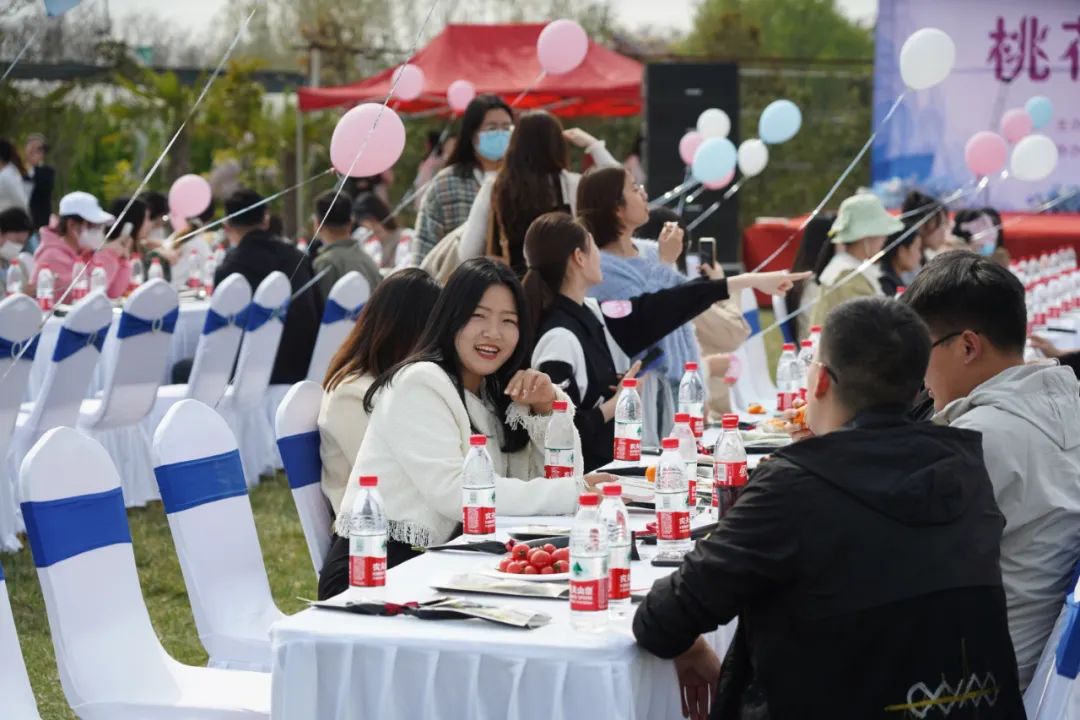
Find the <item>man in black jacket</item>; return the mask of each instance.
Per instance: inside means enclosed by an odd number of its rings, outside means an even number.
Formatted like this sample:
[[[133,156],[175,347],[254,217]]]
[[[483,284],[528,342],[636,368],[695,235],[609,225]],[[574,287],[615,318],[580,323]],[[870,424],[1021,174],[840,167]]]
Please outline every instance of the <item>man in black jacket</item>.
[[[314,276],[310,258],[304,253],[276,238],[268,231],[268,218],[265,205],[260,205],[238,215],[224,224],[231,248],[215,273],[214,281],[217,286],[230,274],[240,273],[249,281],[253,294],[260,283],[274,271],[280,271],[290,278],[293,294],[308,286],[301,294],[291,300],[286,317],[284,328],[270,380],[271,384],[291,384],[305,379],[322,316],[324,302],[317,284],[308,285]],[[253,191],[242,188],[233,193],[225,202],[226,215],[231,215],[262,201],[262,197]]]
[[[927,327],[907,306],[880,297],[846,302],[828,315],[817,358],[809,370],[807,421],[815,436],[787,447],[755,471],[751,482],[715,532],[698,543],[674,574],[657,582],[635,615],[634,632],[641,646],[662,657],[674,658],[684,697],[684,714],[705,719],[712,695],[711,718],[944,718],[1023,718],[1023,713],[999,567],[999,546],[1004,523],[985,469],[979,433],[909,421],[904,414],[920,386],[931,349]],[[723,667],[701,635],[737,617],[740,626]]]

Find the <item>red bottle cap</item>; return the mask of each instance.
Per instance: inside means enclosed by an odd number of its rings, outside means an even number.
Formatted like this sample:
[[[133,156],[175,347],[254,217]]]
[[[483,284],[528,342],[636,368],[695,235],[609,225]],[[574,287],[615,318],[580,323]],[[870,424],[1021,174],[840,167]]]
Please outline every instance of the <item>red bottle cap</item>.
[[[563,412],[567,411],[568,407],[568,402],[561,400],[556,400],[552,402],[552,407],[553,411],[559,412]]]
[[[797,348],[796,347],[794,343],[784,343],[783,346],[783,350],[786,351],[793,351]]]
[[[690,423],[690,417],[689,413],[676,413],[674,416],[674,423]]]
[[[622,488],[620,484],[616,483],[606,483],[602,485],[603,496],[608,497],[620,497],[622,494]]]
[[[470,445],[474,447],[482,447],[486,446],[487,442],[487,438],[485,435],[481,435],[477,434],[470,437]]]
[[[362,487],[376,487],[378,481],[376,476],[359,476],[359,485]]]
[[[686,371],[697,371],[699,366],[697,362],[693,361],[687,361],[684,366]]]
[[[630,378],[622,380],[622,386],[625,388],[636,388],[638,385],[638,380],[635,378]]]
[[[725,414],[722,418],[722,427],[725,429],[738,429],[739,417],[735,414]]]
[[[820,333],[822,330],[822,326],[818,325],[813,325],[810,329],[811,334],[812,333]]]
[[[600,502],[600,496],[592,493],[582,493],[579,498],[579,504],[582,506],[598,506]]]
[[[813,343],[811,340],[807,339],[801,342],[801,347],[804,348],[811,348],[813,347]]]
[[[662,444],[662,448],[666,450],[672,449],[677,450],[679,449],[680,443],[679,439],[670,437],[663,439]]]

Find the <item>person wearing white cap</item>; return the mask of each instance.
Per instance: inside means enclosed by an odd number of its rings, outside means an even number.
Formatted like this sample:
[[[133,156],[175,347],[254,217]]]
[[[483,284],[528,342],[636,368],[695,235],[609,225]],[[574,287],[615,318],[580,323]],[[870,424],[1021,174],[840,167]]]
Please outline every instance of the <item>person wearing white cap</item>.
[[[114,216],[103,210],[94,196],[85,192],[72,192],[61,198],[59,206],[59,222],[56,229],[46,227],[41,229],[41,242],[35,254],[35,266],[32,284],[36,286],[38,273],[44,268],[48,268],[54,275],[54,296],[58,302],[72,280],[74,264],[78,262],[89,263],[94,253],[105,244],[105,224],[114,221]]]
[[[882,250],[886,237],[903,229],[903,223],[887,212],[879,199],[871,193],[858,193],[841,203],[837,217],[830,230],[830,245],[826,246],[818,260],[817,274],[822,293],[810,313],[810,325],[822,325],[831,310],[849,299],[883,294],[879,280],[880,268],[875,262],[859,270],[865,261]],[[858,276],[849,278],[854,272]]]

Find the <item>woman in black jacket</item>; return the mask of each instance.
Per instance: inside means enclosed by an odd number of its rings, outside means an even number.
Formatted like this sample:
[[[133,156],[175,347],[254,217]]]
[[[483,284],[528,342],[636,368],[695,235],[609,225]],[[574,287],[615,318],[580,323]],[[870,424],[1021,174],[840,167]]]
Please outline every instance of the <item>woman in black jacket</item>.
[[[523,283],[539,338],[532,356],[532,366],[549,375],[554,383],[564,388],[578,409],[574,419],[581,437],[586,472],[613,461],[615,403],[620,375],[613,354],[634,357],[714,304],[748,287],[768,293],[785,293],[794,282],[810,275],[781,272],[738,275],[724,280],[716,268],[705,268],[720,279],[701,278],[667,290],[641,295],[628,300],[599,303],[586,295],[588,289],[602,281],[599,250],[585,228],[567,214],[555,212],[543,215],[531,224],[525,236],[524,253],[529,267]]]

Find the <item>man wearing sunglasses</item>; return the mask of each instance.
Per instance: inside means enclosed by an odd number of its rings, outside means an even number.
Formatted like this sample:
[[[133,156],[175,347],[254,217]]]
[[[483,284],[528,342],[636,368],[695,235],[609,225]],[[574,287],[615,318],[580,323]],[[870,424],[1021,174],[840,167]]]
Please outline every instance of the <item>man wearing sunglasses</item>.
[[[952,252],[935,258],[909,287],[901,300],[917,312],[930,328],[932,347],[925,380],[937,411],[933,422],[981,432],[986,464],[998,504],[1006,520],[1001,549],[1002,574],[1008,606],[1010,631],[1015,649],[1022,688],[1028,684],[1060,610],[1065,593],[1072,590],[1073,569],[1080,557],[1080,387],[1071,369],[1047,364],[1025,365],[1023,358],[1026,330],[1025,290],[1020,281],[993,261],[965,252]]]
[[[755,470],[748,486],[712,534],[699,542],[674,574],[656,583],[636,614],[633,628],[639,643],[658,656],[675,658],[685,715],[692,718],[851,718],[910,717],[1023,718],[1014,654],[1009,637],[999,558],[1003,519],[996,506],[977,433],[908,420],[906,413],[922,382],[932,344],[925,324],[908,307],[888,298],[860,298],[840,305],[827,316],[816,360],[809,369],[807,422],[814,436],[784,448]],[[739,627],[723,666],[701,635],[738,616]]]

